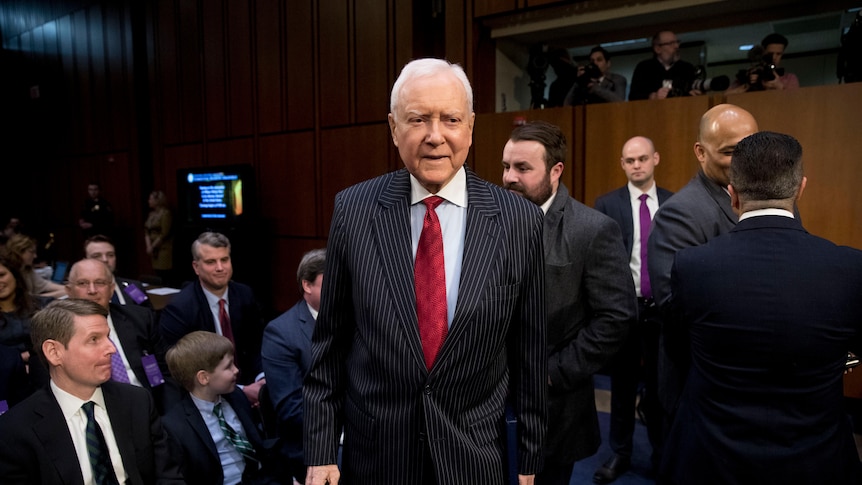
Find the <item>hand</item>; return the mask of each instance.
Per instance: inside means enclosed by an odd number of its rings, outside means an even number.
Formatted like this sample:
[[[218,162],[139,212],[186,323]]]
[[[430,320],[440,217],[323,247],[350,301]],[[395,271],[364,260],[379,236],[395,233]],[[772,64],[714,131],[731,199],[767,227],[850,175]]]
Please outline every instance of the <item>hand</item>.
[[[657,90],[657,91],[650,94],[649,99],[665,99],[667,98],[670,91],[670,88],[666,87],[663,87]]]
[[[259,405],[259,396],[261,387],[266,383],[266,379],[263,378],[253,383],[243,386],[243,392],[246,396],[250,403],[252,408],[257,408]]]
[[[535,475],[520,475],[519,473],[518,477],[518,481],[519,485],[533,485],[535,482]]]
[[[330,465],[310,466],[308,468],[305,484],[308,485],[337,485],[340,478],[340,473],[336,464],[331,464]]]
[[[21,356],[22,361],[26,364],[30,363],[29,362],[30,356],[30,352],[25,350],[26,351],[21,352],[20,356]]]
[[[763,81],[762,85],[765,89],[770,90],[783,90],[785,87],[778,74],[773,70],[774,79],[769,81]]]

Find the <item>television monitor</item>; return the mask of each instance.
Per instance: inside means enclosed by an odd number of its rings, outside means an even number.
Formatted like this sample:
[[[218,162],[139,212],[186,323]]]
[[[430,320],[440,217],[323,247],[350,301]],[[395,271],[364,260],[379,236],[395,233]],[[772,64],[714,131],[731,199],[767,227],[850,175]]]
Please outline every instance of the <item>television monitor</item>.
[[[253,168],[249,165],[229,165],[231,166],[203,167],[178,170],[178,199],[182,217],[188,223],[210,226],[233,225],[241,223],[251,218],[254,176]]]

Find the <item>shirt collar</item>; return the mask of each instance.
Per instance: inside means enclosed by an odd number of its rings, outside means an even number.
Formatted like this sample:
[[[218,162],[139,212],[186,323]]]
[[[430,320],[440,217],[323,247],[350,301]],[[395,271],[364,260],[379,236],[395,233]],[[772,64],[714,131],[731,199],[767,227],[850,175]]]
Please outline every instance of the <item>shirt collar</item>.
[[[630,182],[628,182],[627,186],[632,200],[638,200],[641,194],[646,193],[650,199],[657,200],[657,185],[654,181],[650,189],[644,192],[639,188]]]
[[[411,205],[415,205],[431,195],[436,195],[455,205],[462,207],[467,207],[466,172],[462,166],[456,173],[452,179],[435,194],[432,194],[424,188],[414,176],[410,173],[411,191]]]
[[[226,290],[223,295],[224,296],[219,297],[209,291],[201,284],[201,287],[210,307],[218,306],[219,299],[225,299],[226,304],[230,305],[228,296],[230,292]],[[197,283],[200,284],[200,282]]]
[[[779,216],[788,217],[792,219],[795,218],[792,212],[783,209],[773,208],[766,208],[762,209],[747,211],[740,215],[739,220],[740,222],[745,219],[761,216]]]
[[[547,201],[540,205],[540,207],[544,214],[548,214],[547,213],[554,201],[558,191],[554,191]]]
[[[101,387],[97,387],[93,394],[89,399],[83,400],[73,395],[62,389],[52,380],[50,382],[50,388],[56,399],[60,407],[64,417],[67,421],[76,413],[80,410],[83,404],[89,401],[93,401],[98,406],[106,410],[104,397]]]

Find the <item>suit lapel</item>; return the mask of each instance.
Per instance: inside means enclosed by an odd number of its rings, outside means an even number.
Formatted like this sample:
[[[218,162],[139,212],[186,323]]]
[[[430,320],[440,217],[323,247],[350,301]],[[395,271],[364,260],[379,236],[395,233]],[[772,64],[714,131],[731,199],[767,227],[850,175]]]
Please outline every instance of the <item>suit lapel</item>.
[[[110,420],[116,443],[123,461],[123,465],[130,479],[141,474],[137,468],[137,461],[133,458],[137,455],[133,444],[133,437],[129,427],[134,419],[131,412],[134,403],[122,398],[119,393],[119,387],[126,384],[118,384],[108,381],[101,386],[106,406],[106,410]]]
[[[181,401],[186,420],[197,435],[201,442],[205,444],[207,450],[212,457],[218,462],[218,452],[212,437],[199,411],[192,400],[191,396],[185,396]]]
[[[42,418],[33,425],[33,431],[43,445],[46,457],[54,466],[58,476],[63,483],[74,484],[83,484],[83,478],[72,439],[61,409],[48,386],[39,391],[39,402],[34,407],[34,413]]]
[[[627,184],[619,192],[620,198],[618,208],[620,212],[620,220],[624,221],[624,225],[621,229],[628,255],[632,252],[633,243],[634,225],[631,204],[631,195]]]
[[[738,221],[738,217],[732,210],[730,195],[716,183],[707,178],[703,171],[698,172],[701,183],[702,183],[712,198],[713,198],[727,218],[735,225]]]
[[[210,309],[209,303],[202,289],[200,281],[191,282],[194,286],[195,295],[198,301],[198,318],[200,322],[200,328],[208,331],[217,333],[215,327],[216,322],[213,317],[212,312]]]
[[[300,330],[304,336],[310,341],[313,335],[314,325],[315,320],[311,314],[307,304],[305,300],[303,300],[298,303],[300,306],[299,310]]]
[[[425,367],[416,313],[413,266],[413,260],[411,252],[410,203],[410,183],[409,174],[405,168],[393,174],[389,186],[383,189],[378,200],[379,208],[371,224],[372,236],[375,240],[374,250],[379,252],[377,256],[382,266],[383,281],[390,287],[390,293],[393,297],[390,302],[396,313],[398,322],[402,325],[417,363]],[[401,295],[414,297],[410,298],[398,297]]]
[[[134,323],[121,311],[111,306],[111,317],[119,340],[122,345],[124,354],[137,378],[145,387],[149,387],[149,381],[146,375],[140,375],[139,369],[143,369],[141,358],[143,352],[137,340],[138,333]]]

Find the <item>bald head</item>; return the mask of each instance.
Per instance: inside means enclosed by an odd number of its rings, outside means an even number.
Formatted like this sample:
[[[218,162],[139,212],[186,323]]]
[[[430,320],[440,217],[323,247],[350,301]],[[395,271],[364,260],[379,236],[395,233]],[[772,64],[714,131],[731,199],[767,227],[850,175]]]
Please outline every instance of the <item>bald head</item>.
[[[699,161],[702,169],[707,177],[723,187],[728,186],[731,157],[736,146],[742,139],[758,131],[758,125],[752,114],[740,107],[729,104],[720,104],[707,111],[702,117],[697,141],[694,146],[695,154]]]
[[[627,141],[623,146],[621,157],[621,166],[624,171],[629,182],[640,189],[645,192],[651,188],[654,182],[654,174],[655,166],[658,165],[660,158],[659,154],[655,149],[653,142],[649,138],[641,136],[635,136]]]
[[[89,300],[97,303],[107,309],[114,290],[113,276],[107,265],[97,259],[84,259],[75,263],[70,270],[69,279],[66,289],[69,297]]]

